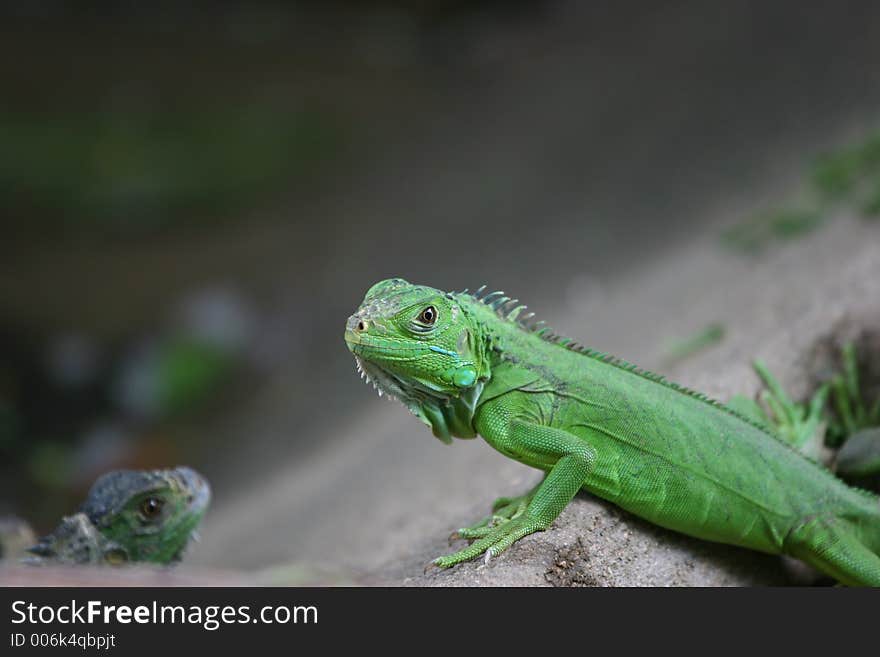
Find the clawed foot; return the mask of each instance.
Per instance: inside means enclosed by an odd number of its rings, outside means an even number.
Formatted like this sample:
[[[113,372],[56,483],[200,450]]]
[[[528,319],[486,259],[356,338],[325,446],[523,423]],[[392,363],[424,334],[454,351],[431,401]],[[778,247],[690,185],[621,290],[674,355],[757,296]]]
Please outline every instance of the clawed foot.
[[[459,529],[451,535],[449,540],[465,539],[473,543],[461,551],[433,560],[432,565],[444,568],[472,559],[485,552],[487,560],[499,554],[517,540],[531,533],[544,529],[538,522],[530,519],[527,513],[528,506],[539,486],[535,487],[523,496],[498,498],[493,502],[491,515],[470,526]]]
[[[539,522],[529,517],[528,512],[523,512],[515,518],[507,520],[502,524],[487,528],[483,536],[477,539],[469,546],[455,553],[435,559],[432,564],[441,568],[447,568],[462,562],[473,559],[484,553],[486,561],[498,555],[522,537],[547,528]],[[483,532],[483,527],[479,527],[479,531]]]
[[[495,528],[520,517],[526,510],[534,494],[534,489],[527,494],[517,497],[502,497],[495,500],[492,506],[492,514],[473,525],[459,529],[450,536],[450,544],[453,540],[464,539],[471,541],[488,536]]]

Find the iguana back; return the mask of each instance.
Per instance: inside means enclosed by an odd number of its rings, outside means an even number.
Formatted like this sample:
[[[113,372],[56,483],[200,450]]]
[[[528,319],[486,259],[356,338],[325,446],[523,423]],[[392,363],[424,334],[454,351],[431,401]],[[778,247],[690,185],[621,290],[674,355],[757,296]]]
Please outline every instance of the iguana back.
[[[499,324],[492,381],[487,384],[478,409],[500,394],[519,396],[521,406],[540,410],[544,423],[590,441],[596,452],[596,464],[584,488],[650,521],[702,538],[735,544],[767,552],[782,552],[786,536],[803,518],[818,513],[880,518],[880,503],[874,495],[850,487],[766,430],[721,404],[624,363],[587,351],[576,351],[531,333]],[[530,358],[509,360],[504,353],[528,353]]]

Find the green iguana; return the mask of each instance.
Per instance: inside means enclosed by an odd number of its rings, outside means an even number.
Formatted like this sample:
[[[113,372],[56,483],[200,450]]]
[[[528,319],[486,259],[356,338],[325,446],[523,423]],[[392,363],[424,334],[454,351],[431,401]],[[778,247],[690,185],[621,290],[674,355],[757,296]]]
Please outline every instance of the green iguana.
[[[501,292],[450,293],[392,278],[374,285],[346,324],[345,339],[361,371],[382,393],[397,397],[444,442],[479,435],[502,454],[547,473],[542,481],[524,496],[496,499],[491,516],[457,533],[473,541],[468,547],[432,562],[447,568],[485,553],[487,559],[498,554],[526,535],[546,529],[582,488],[656,524],[703,539],[799,558],[846,584],[880,586],[880,497],[852,488],[755,421],[711,399],[606,354],[582,347],[553,333]]]
[[[170,563],[180,559],[184,550],[195,531],[210,501],[210,489],[206,480],[189,467],[179,467],[172,470],[139,471],[121,470],[106,473],[95,482],[78,512],[63,519],[56,529],[28,551],[35,555],[26,561],[33,564],[53,563],[104,564],[117,565],[134,562]]]

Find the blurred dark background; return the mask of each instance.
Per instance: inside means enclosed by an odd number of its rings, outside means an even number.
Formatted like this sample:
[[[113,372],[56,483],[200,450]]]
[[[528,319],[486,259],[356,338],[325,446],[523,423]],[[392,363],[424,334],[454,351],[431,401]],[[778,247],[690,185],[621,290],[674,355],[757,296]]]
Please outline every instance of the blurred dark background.
[[[880,104],[880,4],[868,2],[614,2],[424,2],[66,3],[0,2],[0,511],[20,514],[45,531],[76,504],[95,477],[108,469],[189,463],[209,476],[220,501],[310,453],[327,428],[377,402],[362,389],[341,338],[343,324],[371,283],[394,274],[451,290],[495,283],[548,311],[565,305],[567,289],[649,266],[696,230],[731,222],[791,185],[805,160],[875,124]]]

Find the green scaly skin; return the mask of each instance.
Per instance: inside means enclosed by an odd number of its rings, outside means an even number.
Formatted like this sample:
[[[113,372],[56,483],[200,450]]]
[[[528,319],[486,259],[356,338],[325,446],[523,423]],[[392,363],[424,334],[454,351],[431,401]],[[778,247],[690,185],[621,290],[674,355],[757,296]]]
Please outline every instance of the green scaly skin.
[[[202,518],[210,501],[210,489],[206,480],[190,468],[181,467],[170,470],[139,471],[121,470],[110,472],[100,477],[92,487],[84,503],[76,514],[64,518],[57,528],[29,550],[33,556],[26,561],[33,564],[58,563],[118,565],[139,562],[168,564],[179,560]]]
[[[450,293],[392,278],[374,285],[346,326],[345,339],[361,371],[384,393],[397,397],[444,442],[479,435],[502,454],[547,472],[540,485],[522,497],[496,501],[495,515],[458,533],[474,540],[470,546],[432,562],[445,568],[482,555],[496,556],[523,536],[546,529],[582,488],[656,524],[703,539],[797,557],[846,584],[880,586],[880,498],[849,486],[756,422],[716,402],[614,358],[577,345],[519,317],[525,308],[499,293],[485,294]]]

